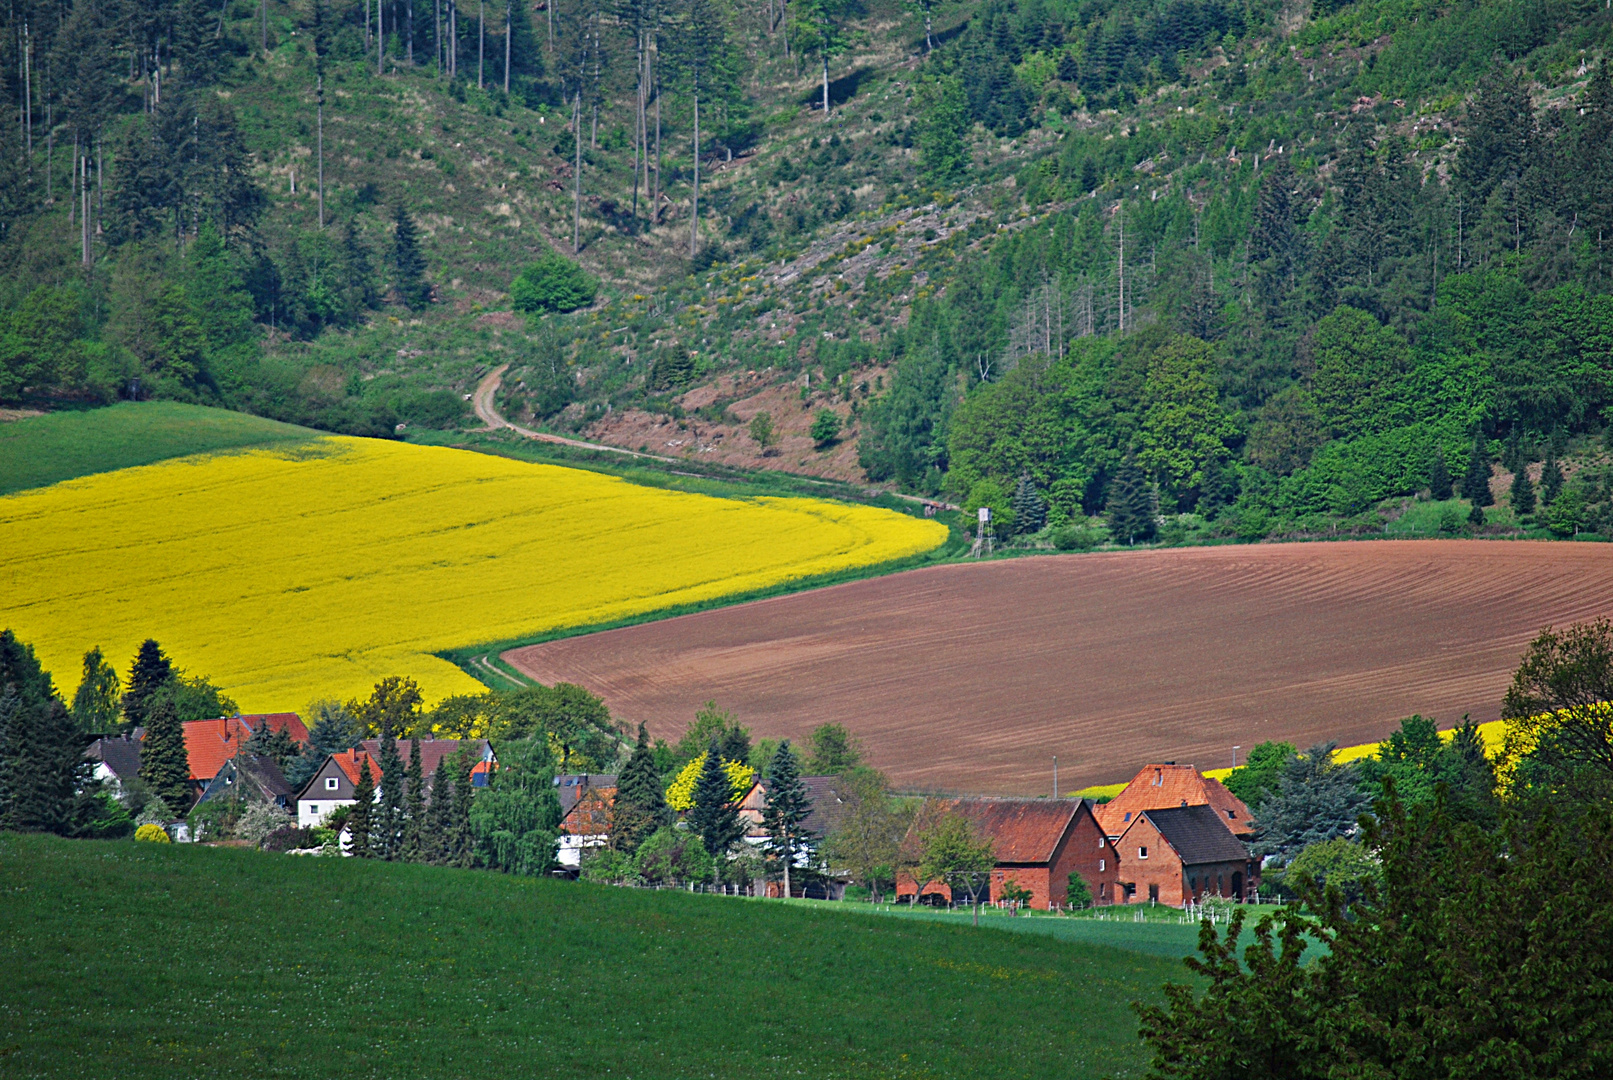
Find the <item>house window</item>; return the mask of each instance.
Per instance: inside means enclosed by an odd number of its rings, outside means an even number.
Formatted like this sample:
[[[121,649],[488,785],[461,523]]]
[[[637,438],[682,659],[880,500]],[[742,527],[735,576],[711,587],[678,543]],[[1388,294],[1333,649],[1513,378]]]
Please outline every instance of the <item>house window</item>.
[[[1236,819],[1236,814],[1235,810],[1226,810],[1229,819]]]
[[[1138,850],[1138,855],[1139,859],[1148,859],[1148,848],[1145,846],[1140,846]]]
[[[1123,819],[1123,822],[1130,823],[1132,816],[1132,812],[1126,812]]]
[[[1105,869],[1105,860],[1100,857],[1098,869],[1102,873]]]
[[[313,816],[317,816],[319,812],[319,808],[317,803],[310,803],[308,806],[308,813]]]
[[[327,777],[325,780],[325,789],[333,791],[338,789],[339,781],[337,777]]]
[[[1162,770],[1156,769],[1155,777],[1153,782],[1153,786],[1162,786]]]

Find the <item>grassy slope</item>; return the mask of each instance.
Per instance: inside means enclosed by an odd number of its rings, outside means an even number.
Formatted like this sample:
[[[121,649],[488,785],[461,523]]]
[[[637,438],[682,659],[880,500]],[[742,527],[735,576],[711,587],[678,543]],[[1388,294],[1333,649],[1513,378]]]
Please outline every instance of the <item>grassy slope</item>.
[[[989,1075],[1062,1078],[1136,1075],[1145,1061],[1128,1004],[1182,971],[1174,961],[1119,949],[917,921],[850,918],[836,911],[670,893],[642,892],[422,867],[269,856],[237,850],[89,842],[0,836],[0,886],[7,895],[8,930],[0,949],[0,1049],[9,1076],[229,1076],[522,1076],[568,1067],[599,1075],[650,1077],[807,1075],[819,1078]]]
[[[323,433],[238,412],[168,402],[126,403],[92,411],[55,413],[0,425],[0,495],[86,475],[150,463],[183,455],[278,442],[299,441],[317,437]]]

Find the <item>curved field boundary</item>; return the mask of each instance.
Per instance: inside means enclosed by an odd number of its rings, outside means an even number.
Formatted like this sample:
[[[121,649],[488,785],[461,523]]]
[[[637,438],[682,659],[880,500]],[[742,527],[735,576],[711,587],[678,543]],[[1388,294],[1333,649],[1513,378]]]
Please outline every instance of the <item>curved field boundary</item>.
[[[1231,748],[1281,738],[1303,747],[1328,738],[1346,746],[1375,742],[1416,711],[1452,727],[1464,714],[1490,721],[1526,642],[1544,626],[1588,619],[1613,610],[1613,547],[1596,544],[1451,540],[1316,543],[1098,553],[935,567],[509,651],[504,656],[516,669],[543,682],[572,680],[601,694],[619,718],[675,739],[707,698],[736,711],[755,737],[803,737],[819,722],[841,722],[863,738],[870,760],[906,789],[1031,794],[1051,791],[1051,757],[1059,757],[1061,790],[1123,781],[1148,760],[1177,760],[1215,769],[1230,763]]]

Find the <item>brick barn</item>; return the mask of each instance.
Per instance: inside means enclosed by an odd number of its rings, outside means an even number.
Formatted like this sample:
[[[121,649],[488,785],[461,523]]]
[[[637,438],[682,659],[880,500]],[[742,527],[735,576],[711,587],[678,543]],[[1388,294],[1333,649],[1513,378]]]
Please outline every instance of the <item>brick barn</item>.
[[[1145,810],[1135,816],[1115,845],[1120,859],[1119,876],[1124,902],[1154,902],[1175,906],[1213,896],[1239,900],[1252,899],[1259,880],[1259,865],[1242,841],[1228,829],[1220,809],[1207,805],[1187,806]]]
[[[1043,910],[1066,903],[1069,874],[1079,872],[1096,904],[1109,904],[1117,901],[1119,877],[1115,850],[1094,815],[1091,800],[1057,799],[968,798],[930,800],[915,820],[903,845],[909,858],[916,858],[920,836],[927,823],[948,812],[962,815],[974,825],[978,833],[993,842],[997,862],[987,881],[990,899],[1000,899],[1007,885],[1014,884],[1031,892],[1030,907]],[[925,882],[921,888],[912,873],[901,873],[897,882],[897,898],[952,900],[952,891],[945,882]]]

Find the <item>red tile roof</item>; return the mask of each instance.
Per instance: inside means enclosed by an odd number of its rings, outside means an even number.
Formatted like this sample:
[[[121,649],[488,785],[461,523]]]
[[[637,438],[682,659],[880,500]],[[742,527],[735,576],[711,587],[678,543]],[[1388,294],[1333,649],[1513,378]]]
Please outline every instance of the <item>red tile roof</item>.
[[[1151,764],[1144,767],[1113,800],[1096,808],[1095,813],[1100,824],[1109,836],[1119,836],[1142,811],[1187,806],[1207,805],[1215,808],[1229,830],[1240,835],[1252,833],[1255,821],[1247,806],[1217,781],[1203,776],[1193,765]]]
[[[933,818],[950,813],[958,813],[970,820],[982,836],[992,839],[997,864],[1044,864],[1051,861],[1059,843],[1084,805],[1077,799],[966,798],[966,799],[930,799],[915,822],[909,836],[914,838]]]
[[[271,731],[286,731],[295,742],[307,742],[308,732],[300,717],[293,713],[255,714],[185,722],[183,727],[192,780],[207,781],[216,776],[219,770],[260,727],[267,725]]]
[[[369,760],[372,781],[378,784],[381,777],[381,771],[378,762],[362,749],[354,749],[332,755],[332,759],[354,785],[359,784],[363,761]]]

